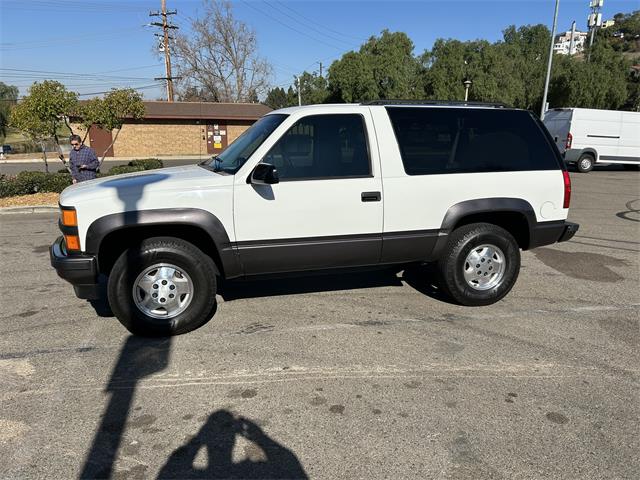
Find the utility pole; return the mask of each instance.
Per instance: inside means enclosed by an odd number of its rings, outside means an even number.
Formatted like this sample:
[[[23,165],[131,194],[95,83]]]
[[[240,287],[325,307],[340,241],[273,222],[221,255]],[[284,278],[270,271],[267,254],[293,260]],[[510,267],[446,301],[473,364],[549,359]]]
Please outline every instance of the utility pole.
[[[295,78],[297,86],[298,96],[298,105],[301,106],[301,97],[300,82],[300,78],[296,76],[293,78]]]
[[[321,78],[322,76],[323,65],[322,62],[318,62],[319,64],[319,74]]]
[[[590,31],[590,36],[589,51],[587,60],[590,61],[591,49],[593,42],[596,29],[602,25],[602,15],[600,12],[600,8],[603,6],[604,0],[590,0],[591,13],[588,17],[588,24]]]
[[[166,77],[155,78],[155,80],[166,80],[167,84],[167,102],[174,102],[174,96],[173,81],[175,77],[172,76],[169,40],[174,38],[169,36],[169,29],[178,29],[179,27],[169,24],[167,20],[167,16],[177,14],[177,10],[167,12],[166,7],[166,0],[161,0],[161,12],[150,12],[149,16],[162,16],[162,22],[154,22],[150,25],[161,27],[163,30],[163,34],[154,34],[157,36],[163,38],[163,48],[165,56]]]
[[[572,56],[575,52],[575,37],[576,23],[577,22],[573,21],[571,31],[570,41],[569,52],[569,56]]]
[[[549,52],[549,56],[547,68],[547,72],[545,82],[542,104],[540,117],[543,121],[546,110],[548,90],[550,78],[552,64],[553,54],[553,48],[555,40],[557,20],[559,5],[559,0],[556,0],[555,5],[555,10],[552,30],[551,39],[551,43]]]

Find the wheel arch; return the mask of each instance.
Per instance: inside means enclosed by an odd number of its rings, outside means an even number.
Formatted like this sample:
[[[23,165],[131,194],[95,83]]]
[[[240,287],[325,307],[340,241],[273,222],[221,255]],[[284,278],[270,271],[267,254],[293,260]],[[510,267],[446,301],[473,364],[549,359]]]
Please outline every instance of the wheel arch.
[[[176,208],[122,212],[104,216],[94,221],[89,227],[86,237],[86,252],[97,255],[99,268],[102,273],[108,273],[118,257],[126,248],[146,238],[157,236],[167,236],[179,238],[190,242],[212,257],[222,278],[233,278],[241,275],[240,262],[222,222],[213,214],[201,209]]]
[[[464,225],[481,222],[497,225],[503,228],[513,235],[520,248],[524,250],[528,249],[531,244],[531,236],[533,229],[537,222],[534,210],[530,203],[524,199],[514,198],[486,198],[460,202],[450,207],[445,214],[440,229],[441,233],[434,248],[433,257],[438,259],[447,244],[449,234],[456,229]]]
[[[581,157],[586,154],[593,156],[594,160],[594,163],[598,161],[599,157],[596,149],[592,147],[586,147],[581,150],[578,156],[578,160],[576,161],[579,161],[580,157]]]

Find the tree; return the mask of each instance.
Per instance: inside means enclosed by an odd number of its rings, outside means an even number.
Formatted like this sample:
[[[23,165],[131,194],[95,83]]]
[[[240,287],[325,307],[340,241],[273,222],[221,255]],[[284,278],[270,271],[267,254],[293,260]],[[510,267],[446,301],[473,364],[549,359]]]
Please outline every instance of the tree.
[[[549,46],[551,39],[551,33],[546,26],[540,24],[522,26],[517,29],[512,25],[503,31],[503,46],[505,53],[512,61],[512,69],[507,72],[495,72],[499,75],[512,75],[518,82],[516,98],[513,105],[517,107],[537,111],[541,108],[547,62],[549,55]]]
[[[614,51],[610,45],[601,42],[595,44],[591,52],[591,59],[588,63],[582,59],[566,56],[556,55],[552,78],[550,84],[549,99],[550,105],[561,107],[575,107],[605,109],[617,109],[624,105],[628,98],[627,85],[627,79],[629,68],[629,62],[625,60],[621,53]]]
[[[256,34],[244,23],[234,18],[231,3],[225,0],[203,0],[204,16],[191,21],[192,36],[177,35],[175,50],[176,65],[179,76],[183,77],[186,91],[189,87],[196,87],[208,97],[220,102],[247,102],[266,92],[271,69],[268,63],[258,56]]]
[[[294,90],[292,86],[289,86],[286,92],[282,87],[276,87],[268,91],[265,99],[263,103],[273,109],[278,109],[298,105],[297,91]]]
[[[640,35],[640,10],[637,10],[630,13],[619,13],[614,16],[615,25],[615,29],[620,32],[624,33],[625,37],[635,38]]]
[[[217,100],[214,94],[209,91],[194,85],[187,85],[179,91],[178,96],[178,100],[186,102],[216,102]]]
[[[28,95],[12,109],[10,117],[10,125],[20,130],[37,142],[41,144],[45,166],[48,173],[48,163],[46,154],[45,141],[54,138],[59,153],[59,157],[63,164],[68,168],[64,159],[57,134],[59,128],[64,124],[68,125],[67,115],[77,107],[77,94],[66,90],[65,86],[57,81],[46,80],[41,83],[36,82],[30,87]]]
[[[11,108],[16,104],[19,91],[17,87],[0,82],[0,136],[3,140],[6,136]]]
[[[79,110],[83,126],[88,130],[94,124],[108,131],[117,130],[115,135],[111,143],[101,155],[100,166],[104,161],[106,155],[109,150],[115,143],[126,119],[138,120],[143,118],[145,113],[145,107],[142,99],[142,95],[133,89],[113,89],[102,98],[95,98],[83,103]]]
[[[384,30],[379,37],[372,37],[362,46],[358,52],[347,52],[341,59],[334,62],[329,68],[328,85],[332,100],[344,102],[356,102],[380,99],[409,99],[420,98],[422,93],[418,83],[419,78],[420,64],[413,54],[414,44],[404,32],[391,32]]]
[[[329,95],[327,80],[315,72],[311,73],[305,71],[298,77],[298,81],[301,95],[301,101],[302,105],[308,105],[325,103]],[[294,92],[295,98],[295,105],[297,105],[297,91]]]

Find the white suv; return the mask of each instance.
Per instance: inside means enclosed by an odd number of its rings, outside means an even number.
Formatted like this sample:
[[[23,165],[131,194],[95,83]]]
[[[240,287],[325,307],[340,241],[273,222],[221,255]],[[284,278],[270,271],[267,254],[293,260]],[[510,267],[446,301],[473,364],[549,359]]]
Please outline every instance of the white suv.
[[[163,169],[87,181],[68,188],[60,196],[62,236],[51,247],[51,262],[60,276],[73,284],[78,298],[96,298],[98,274],[108,275],[108,300],[116,316],[131,332],[144,335],[172,335],[193,330],[212,318],[218,281],[263,274],[383,265],[436,265],[442,289],[461,305],[490,305],[505,296],[514,285],[520,268],[520,250],[570,239],[579,226],[566,221],[570,197],[570,180],[558,151],[543,124],[530,112],[489,104],[381,101],[364,104],[321,105],[282,109],[265,115],[216,158],[199,165]]]

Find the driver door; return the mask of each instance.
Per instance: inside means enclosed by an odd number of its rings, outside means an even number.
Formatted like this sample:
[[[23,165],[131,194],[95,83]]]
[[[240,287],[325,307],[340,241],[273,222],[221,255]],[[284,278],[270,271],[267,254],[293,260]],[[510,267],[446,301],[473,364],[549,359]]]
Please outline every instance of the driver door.
[[[368,110],[362,109],[350,113],[311,115],[297,120],[274,145],[262,161],[276,166],[279,176],[279,183],[266,185],[236,182],[234,189],[234,209],[235,231],[239,254],[246,274],[253,274],[366,265],[379,263],[382,240],[382,189],[378,156],[372,154],[375,137],[367,132],[372,131]]]

